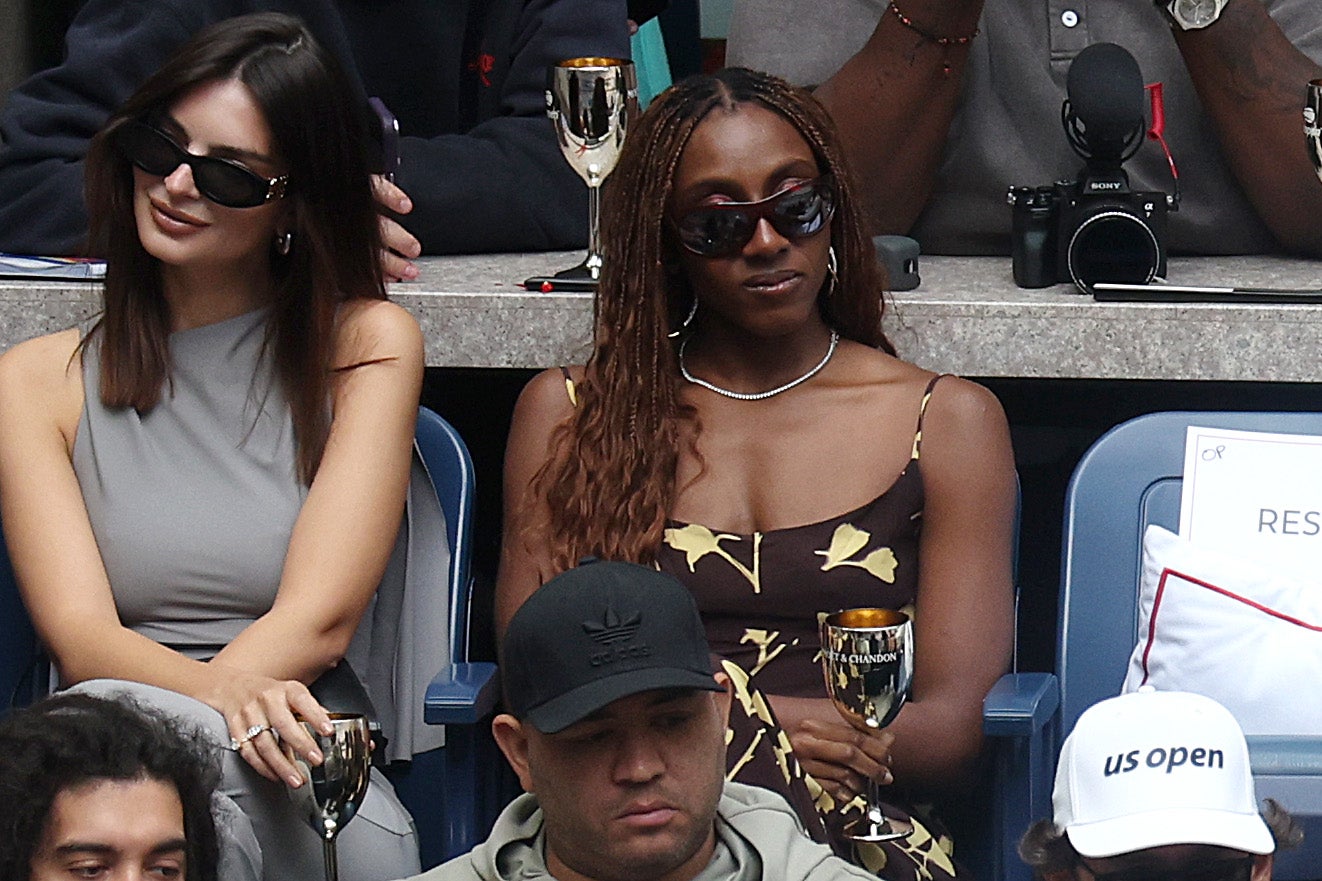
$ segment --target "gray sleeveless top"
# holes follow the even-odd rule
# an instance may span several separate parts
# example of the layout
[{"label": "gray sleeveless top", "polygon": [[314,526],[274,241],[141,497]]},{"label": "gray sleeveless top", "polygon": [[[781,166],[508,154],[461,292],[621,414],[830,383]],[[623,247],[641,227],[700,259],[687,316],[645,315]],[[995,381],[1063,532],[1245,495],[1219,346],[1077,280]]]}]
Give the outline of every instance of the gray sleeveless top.
[{"label": "gray sleeveless top", "polygon": [[[99,333],[83,353],[84,407],[74,443],[73,465],[122,624],[198,660],[212,656],[273,605],[293,527],[307,491],[297,475],[292,416],[265,349],[266,310],[258,310],[222,322],[170,334],[171,379],[150,413],[104,406],[99,395]],[[449,661],[447,572],[449,557],[443,516],[420,458],[415,453],[404,522],[384,578],[346,656],[365,683],[390,737],[390,758],[404,758],[444,742],[442,728],[422,724],[422,693],[431,677]]]},{"label": "gray sleeveless top", "polygon": [[85,402],[74,445],[73,464],[123,625],[196,658],[212,656],[273,604],[292,528],[306,492],[296,473],[292,416],[264,352],[265,310],[170,335],[171,378],[157,406],[142,416],[131,408],[106,408],[99,396],[99,334],[84,355]]}]

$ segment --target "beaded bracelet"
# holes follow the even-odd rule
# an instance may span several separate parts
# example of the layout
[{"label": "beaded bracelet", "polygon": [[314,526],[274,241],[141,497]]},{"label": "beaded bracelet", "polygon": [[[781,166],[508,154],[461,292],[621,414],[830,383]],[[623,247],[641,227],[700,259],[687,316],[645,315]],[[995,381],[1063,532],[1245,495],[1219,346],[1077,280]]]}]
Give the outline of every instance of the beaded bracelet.
[{"label": "beaded bracelet", "polygon": [[894,2],[889,2],[889,9],[896,17],[903,26],[913,31],[925,40],[943,48],[943,74],[948,77],[953,72],[948,55],[951,46],[967,46],[980,32],[980,28],[975,28],[971,34],[953,37],[935,35],[918,26],[913,20],[904,14]]}]

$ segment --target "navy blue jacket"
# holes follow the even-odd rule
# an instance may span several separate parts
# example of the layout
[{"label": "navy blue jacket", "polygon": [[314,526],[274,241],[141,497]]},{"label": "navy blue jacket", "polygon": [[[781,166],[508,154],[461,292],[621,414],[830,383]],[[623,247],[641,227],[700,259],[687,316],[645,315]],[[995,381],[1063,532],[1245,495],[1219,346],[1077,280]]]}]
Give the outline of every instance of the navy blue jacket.
[{"label": "navy blue jacket", "polygon": [[0,119],[0,250],[20,253],[80,254],[88,228],[83,196],[83,158],[88,142],[113,110],[181,44],[203,26],[228,17],[265,9],[299,16],[319,40],[339,57],[362,90],[355,100],[379,95],[400,120],[402,163],[396,178],[416,207],[402,222],[423,244],[424,254],[549,250],[583,246],[586,240],[586,189],[560,154],[543,108],[547,66],[568,56],[628,57],[626,0],[194,0],[88,0],[67,32],[67,57],[61,65],[35,75],[11,93]]}]

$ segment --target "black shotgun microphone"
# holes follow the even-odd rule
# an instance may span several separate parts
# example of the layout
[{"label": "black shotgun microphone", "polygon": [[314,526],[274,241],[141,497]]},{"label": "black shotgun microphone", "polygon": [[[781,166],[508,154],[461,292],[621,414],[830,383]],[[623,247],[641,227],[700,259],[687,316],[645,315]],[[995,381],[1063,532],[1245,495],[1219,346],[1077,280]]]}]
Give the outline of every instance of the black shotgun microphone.
[{"label": "black shotgun microphone", "polygon": [[1141,143],[1145,127],[1144,102],[1144,84],[1138,63],[1126,49],[1113,43],[1097,43],[1087,47],[1076,56],[1067,73],[1067,99],[1062,108],[1062,116],[1071,145],[1080,156],[1104,162],[1122,163]]}]

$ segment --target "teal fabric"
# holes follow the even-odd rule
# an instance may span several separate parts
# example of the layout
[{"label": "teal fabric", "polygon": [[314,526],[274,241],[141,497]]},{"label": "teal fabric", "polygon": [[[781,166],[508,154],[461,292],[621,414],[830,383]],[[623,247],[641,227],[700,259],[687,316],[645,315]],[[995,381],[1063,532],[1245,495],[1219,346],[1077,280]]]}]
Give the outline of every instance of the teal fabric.
[{"label": "teal fabric", "polygon": [[653,18],[639,27],[638,31],[631,39],[631,50],[638,82],[638,92],[639,110],[645,109],[652,99],[671,85],[671,75],[664,40],[658,18]]}]

